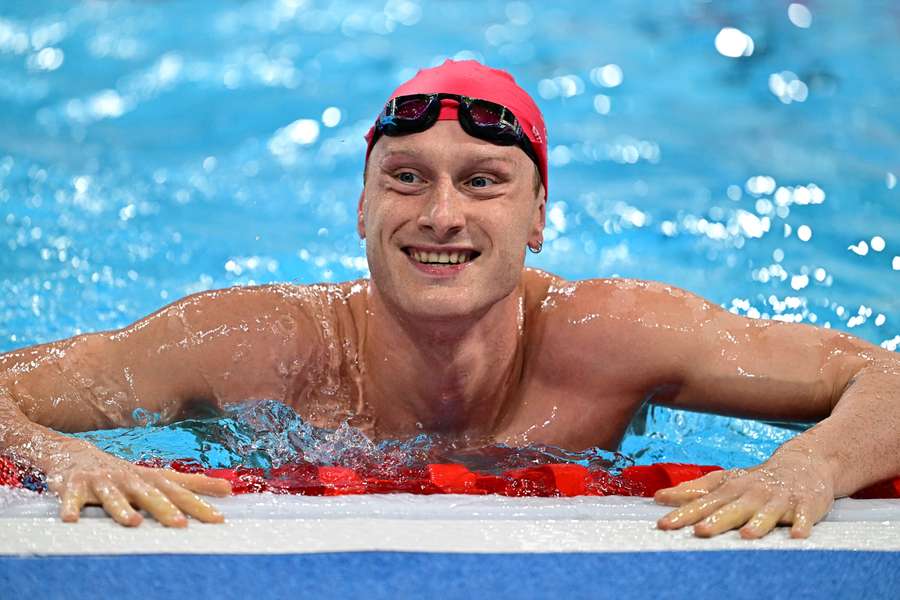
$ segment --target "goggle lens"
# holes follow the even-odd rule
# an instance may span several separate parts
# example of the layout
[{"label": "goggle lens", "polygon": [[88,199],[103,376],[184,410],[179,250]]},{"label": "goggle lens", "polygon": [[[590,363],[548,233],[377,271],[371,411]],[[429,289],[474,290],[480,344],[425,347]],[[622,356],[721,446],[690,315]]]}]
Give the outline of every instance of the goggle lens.
[{"label": "goggle lens", "polygon": [[483,102],[473,102],[470,108],[470,114],[473,120],[478,126],[489,127],[495,127],[507,124],[503,121],[503,114],[507,110],[497,105],[493,105]]},{"label": "goggle lens", "polygon": [[427,111],[431,103],[427,97],[411,97],[413,98],[400,99],[396,104],[394,111],[394,116],[403,119],[415,120],[423,117]]}]

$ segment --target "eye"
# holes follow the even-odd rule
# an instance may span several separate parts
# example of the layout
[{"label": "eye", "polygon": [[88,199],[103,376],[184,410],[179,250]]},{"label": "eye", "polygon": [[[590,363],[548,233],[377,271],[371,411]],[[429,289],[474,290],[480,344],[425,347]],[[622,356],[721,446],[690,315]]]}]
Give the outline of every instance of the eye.
[{"label": "eye", "polygon": [[482,176],[476,176],[471,179],[469,183],[472,187],[479,188],[486,188],[491,184],[496,183],[488,177]]},{"label": "eye", "polygon": [[408,171],[403,171],[394,176],[403,183],[410,184],[416,183],[417,176],[415,173]]}]

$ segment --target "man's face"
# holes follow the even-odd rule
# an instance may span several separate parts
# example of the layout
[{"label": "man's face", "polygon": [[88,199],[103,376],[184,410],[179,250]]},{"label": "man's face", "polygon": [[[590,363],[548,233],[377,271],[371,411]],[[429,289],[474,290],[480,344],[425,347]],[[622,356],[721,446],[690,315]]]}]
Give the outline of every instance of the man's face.
[{"label": "man's face", "polygon": [[360,235],[367,240],[367,257],[374,285],[386,302],[419,319],[440,320],[479,315],[513,291],[522,273],[526,244],[540,241],[544,222],[543,188],[536,195],[533,184],[534,164],[519,147],[499,146],[467,135],[457,121],[443,120],[423,132],[399,137],[381,137],[369,157],[364,193],[360,198],[358,227]]}]

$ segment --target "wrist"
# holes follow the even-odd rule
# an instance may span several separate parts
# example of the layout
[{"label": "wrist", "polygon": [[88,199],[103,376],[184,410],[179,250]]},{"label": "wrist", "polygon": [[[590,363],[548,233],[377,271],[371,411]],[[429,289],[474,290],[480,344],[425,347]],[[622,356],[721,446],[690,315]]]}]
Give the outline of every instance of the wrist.
[{"label": "wrist", "polygon": [[829,453],[812,439],[805,439],[805,434],[796,437],[779,447],[768,461],[773,463],[788,462],[804,465],[813,471],[819,478],[827,478],[837,492],[839,485],[839,478],[841,471],[840,461],[838,457]]},{"label": "wrist", "polygon": [[53,467],[58,465],[66,459],[73,450],[77,451],[79,443],[86,443],[81,440],[67,436],[56,431],[33,422],[22,415],[8,415],[0,423],[0,453],[6,455],[15,460],[21,461],[46,473]]}]

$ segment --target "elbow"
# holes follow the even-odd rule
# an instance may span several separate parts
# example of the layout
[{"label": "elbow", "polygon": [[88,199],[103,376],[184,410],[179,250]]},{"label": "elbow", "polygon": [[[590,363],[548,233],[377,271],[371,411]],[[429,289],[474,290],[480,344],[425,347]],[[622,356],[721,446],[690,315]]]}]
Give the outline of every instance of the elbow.
[{"label": "elbow", "polygon": [[855,388],[863,386],[868,394],[883,389],[887,392],[900,388],[900,356],[893,352],[885,351],[876,353],[867,353],[860,356],[847,368],[842,372],[835,382],[830,404],[830,412],[833,412],[842,399],[854,394]]}]

